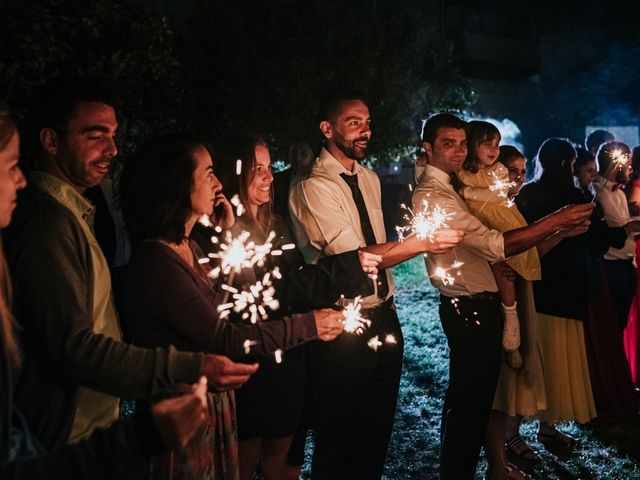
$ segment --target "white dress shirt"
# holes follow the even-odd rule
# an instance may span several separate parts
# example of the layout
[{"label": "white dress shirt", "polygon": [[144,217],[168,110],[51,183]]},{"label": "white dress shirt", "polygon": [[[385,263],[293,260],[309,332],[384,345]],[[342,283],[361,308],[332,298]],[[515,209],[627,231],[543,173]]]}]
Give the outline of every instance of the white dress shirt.
[{"label": "white dress shirt", "polygon": [[[504,260],[504,239],[502,234],[496,230],[489,229],[470,213],[464,201],[452,187],[448,173],[428,164],[413,195],[412,201],[414,211],[423,210],[423,200],[427,200],[430,209],[437,205],[452,216],[447,222],[449,228],[465,231],[465,237],[459,245],[443,254],[425,254],[425,263],[431,283],[444,295],[450,297],[467,296],[487,291],[496,293],[497,287],[489,263]],[[438,267],[447,269],[454,281],[451,285],[435,273]],[[450,267],[457,262],[464,262],[457,270]]]},{"label": "white dress shirt", "polygon": [[[604,219],[608,226],[613,227],[622,227],[628,223],[631,219],[626,196],[623,190],[618,188],[616,184],[599,175],[594,182],[596,192],[599,192],[598,197],[598,202],[601,206],[604,214]],[[622,249],[618,249],[611,247],[603,257],[607,260],[628,260],[633,259],[635,252],[635,242],[632,236],[628,236]]]},{"label": "white dress shirt", "polygon": [[[353,250],[366,246],[365,238],[362,232],[359,214],[350,188],[340,175],[358,175],[358,186],[362,194],[377,243],[386,243],[386,234],[382,214],[380,181],[374,172],[356,162],[354,172],[349,171],[324,148],[315,162],[308,178],[291,187],[289,195],[290,210],[298,245],[308,263],[316,263],[320,258]],[[379,304],[382,300],[375,294],[363,299],[363,307],[368,308]],[[386,269],[389,291],[387,299],[393,294],[393,280],[390,270]]]}]

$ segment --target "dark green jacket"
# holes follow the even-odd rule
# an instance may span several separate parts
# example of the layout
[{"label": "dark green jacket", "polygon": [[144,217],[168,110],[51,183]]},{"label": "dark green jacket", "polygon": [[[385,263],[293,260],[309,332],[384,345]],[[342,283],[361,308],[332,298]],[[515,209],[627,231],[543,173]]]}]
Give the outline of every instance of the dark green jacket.
[{"label": "dark green jacket", "polygon": [[192,383],[197,380],[201,368],[202,354],[176,352],[172,347],[165,349],[141,349],[94,333],[92,314],[93,284],[92,264],[88,241],[72,213],[47,193],[30,186],[20,193],[12,224],[5,232],[5,249],[13,278],[15,295],[14,306],[20,328],[19,337],[25,360],[22,371],[16,383],[15,402],[25,415],[35,434],[50,449],[67,442],[75,410],[77,388],[80,384],[111,395],[133,399],[149,397],[180,382]]}]

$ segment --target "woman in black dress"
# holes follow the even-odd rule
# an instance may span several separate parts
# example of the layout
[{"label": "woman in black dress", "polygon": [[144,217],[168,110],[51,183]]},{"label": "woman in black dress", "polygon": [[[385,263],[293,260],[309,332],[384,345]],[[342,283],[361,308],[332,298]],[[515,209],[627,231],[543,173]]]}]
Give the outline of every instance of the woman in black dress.
[{"label": "woman in black dress", "polygon": [[[369,295],[372,291],[372,284],[366,273],[375,274],[380,257],[363,252],[354,251],[325,258],[317,265],[305,265],[301,254],[297,248],[293,248],[293,241],[284,220],[272,213],[272,181],[269,151],[264,141],[255,135],[235,134],[222,139],[214,148],[214,170],[222,183],[225,194],[230,198],[237,197],[244,207],[245,212],[237,218],[235,232],[247,231],[256,243],[263,243],[274,231],[273,250],[283,249],[282,255],[273,258],[263,267],[256,267],[252,276],[234,280],[235,286],[240,288],[262,277],[265,271],[278,267],[283,277],[274,284],[280,308],[268,312],[270,319],[334,304],[343,293],[348,299],[360,295]],[[298,348],[285,353],[282,363],[278,363],[272,358],[261,359],[259,372],[236,394],[241,472],[241,480],[250,479],[259,457],[262,475],[266,479],[298,479],[300,466],[289,465],[287,458],[293,435],[301,419],[305,392],[305,372],[304,349]],[[207,235],[199,235],[206,243]]]}]

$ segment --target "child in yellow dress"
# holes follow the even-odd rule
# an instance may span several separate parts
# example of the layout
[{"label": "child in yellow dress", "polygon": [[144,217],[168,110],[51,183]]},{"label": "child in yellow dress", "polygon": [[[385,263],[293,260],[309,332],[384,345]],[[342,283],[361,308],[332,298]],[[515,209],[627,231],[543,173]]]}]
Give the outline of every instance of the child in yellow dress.
[{"label": "child in yellow dress", "polygon": [[[501,137],[497,128],[492,123],[481,121],[471,121],[466,128],[468,153],[459,176],[463,187],[461,193],[471,212],[487,226],[502,232],[526,226],[526,222],[516,207],[508,198],[509,180],[507,167],[497,161]],[[520,345],[520,333],[514,281],[502,274],[500,264],[491,265],[501,298],[504,318],[503,347],[506,352],[506,363],[512,368],[517,370],[522,367],[523,361],[518,349]],[[510,258],[505,261],[517,274],[527,280],[540,280],[540,265],[537,251],[533,248]]]}]

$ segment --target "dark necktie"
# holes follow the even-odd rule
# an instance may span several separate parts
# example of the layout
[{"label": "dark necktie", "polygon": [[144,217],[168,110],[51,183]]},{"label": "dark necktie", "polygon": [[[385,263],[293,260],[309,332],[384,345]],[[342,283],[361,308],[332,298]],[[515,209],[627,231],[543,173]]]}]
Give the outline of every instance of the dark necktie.
[{"label": "dark necktie", "polygon": [[[373,245],[377,244],[375,236],[366,207],[362,193],[358,185],[357,175],[348,175],[342,172],[341,176],[350,188],[359,214],[362,232],[367,245]],[[385,298],[388,293],[388,283],[385,270],[379,268],[377,278],[377,288],[378,294],[381,298]]]}]

